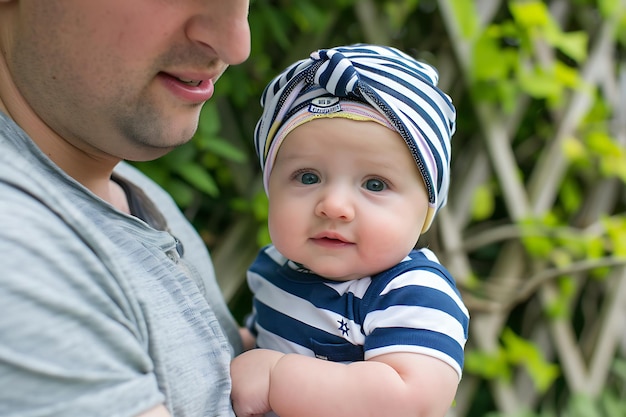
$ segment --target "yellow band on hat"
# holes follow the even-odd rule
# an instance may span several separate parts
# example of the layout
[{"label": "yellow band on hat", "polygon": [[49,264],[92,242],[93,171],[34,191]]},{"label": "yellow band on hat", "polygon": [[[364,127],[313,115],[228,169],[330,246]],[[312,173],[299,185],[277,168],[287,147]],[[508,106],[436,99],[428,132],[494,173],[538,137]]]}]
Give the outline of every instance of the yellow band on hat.
[{"label": "yellow band on hat", "polygon": [[316,100],[313,100],[310,105],[296,112],[280,126],[272,126],[270,132],[277,131],[273,137],[268,136],[265,159],[263,174],[265,189],[268,189],[269,181],[269,177],[272,170],[275,158],[282,143],[290,132],[299,126],[312,120],[324,118],[344,118],[359,121],[372,121],[380,124],[394,131],[396,131],[390,123],[384,116],[369,105],[360,102],[331,98],[334,99],[330,105],[322,106],[316,104]]}]

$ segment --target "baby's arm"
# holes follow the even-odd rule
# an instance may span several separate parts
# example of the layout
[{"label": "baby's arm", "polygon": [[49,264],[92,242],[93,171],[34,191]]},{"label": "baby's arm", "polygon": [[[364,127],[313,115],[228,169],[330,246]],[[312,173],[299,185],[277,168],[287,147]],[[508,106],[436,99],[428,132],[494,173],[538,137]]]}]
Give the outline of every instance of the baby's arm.
[{"label": "baby's arm", "polygon": [[247,417],[261,415],[271,409],[281,417],[336,416],[340,417],[363,416],[424,416],[443,417],[451,405],[458,385],[458,375],[448,364],[433,357],[412,353],[394,353],[378,356],[367,361],[355,362],[347,365],[294,354],[283,354],[263,349],[254,349],[235,358],[231,366],[233,381],[233,406],[238,417]]},{"label": "baby's arm", "polygon": [[246,351],[254,348],[256,344],[256,340],[255,336],[251,333],[249,329],[245,327],[240,327],[239,329],[239,333],[241,338],[243,347],[243,351]]}]

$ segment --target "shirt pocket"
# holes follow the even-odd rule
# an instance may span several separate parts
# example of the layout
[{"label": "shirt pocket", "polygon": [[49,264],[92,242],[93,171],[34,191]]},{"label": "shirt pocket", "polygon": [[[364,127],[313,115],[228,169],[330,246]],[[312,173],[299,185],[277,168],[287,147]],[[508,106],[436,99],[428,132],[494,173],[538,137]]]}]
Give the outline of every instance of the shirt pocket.
[{"label": "shirt pocket", "polygon": [[355,345],[348,342],[342,343],[330,343],[320,342],[314,339],[310,340],[312,350],[316,358],[336,362],[347,362],[364,361],[364,353],[363,346],[359,345]]}]

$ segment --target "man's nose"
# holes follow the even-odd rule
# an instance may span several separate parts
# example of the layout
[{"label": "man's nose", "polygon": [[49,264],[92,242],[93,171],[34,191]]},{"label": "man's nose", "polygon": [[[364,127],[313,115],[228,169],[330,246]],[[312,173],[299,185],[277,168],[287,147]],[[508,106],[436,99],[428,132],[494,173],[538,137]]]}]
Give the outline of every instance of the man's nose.
[{"label": "man's nose", "polygon": [[248,20],[248,0],[218,0],[209,2],[210,7],[204,6],[203,10],[191,19],[187,26],[187,36],[193,41],[201,43],[213,50],[217,58],[229,65],[235,65],[244,62],[250,54],[250,30]]}]

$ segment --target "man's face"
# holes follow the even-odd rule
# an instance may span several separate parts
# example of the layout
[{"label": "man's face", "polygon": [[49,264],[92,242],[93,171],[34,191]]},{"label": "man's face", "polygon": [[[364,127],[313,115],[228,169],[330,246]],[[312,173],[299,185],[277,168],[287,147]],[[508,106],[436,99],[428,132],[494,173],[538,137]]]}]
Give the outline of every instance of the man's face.
[{"label": "man's face", "polygon": [[25,104],[52,130],[74,146],[87,152],[135,160],[152,159],[189,140],[195,132],[202,104],[213,95],[213,85],[228,65],[242,63],[249,54],[248,0],[116,0],[96,1],[74,0],[11,0],[0,2],[0,13],[10,13],[10,19],[3,15],[0,31],[0,47],[5,57],[10,76]]}]

